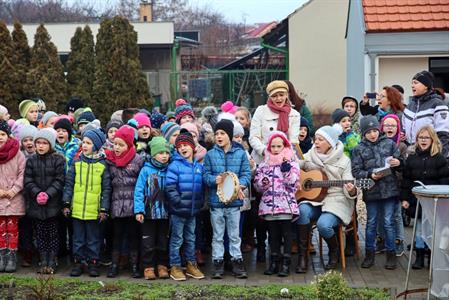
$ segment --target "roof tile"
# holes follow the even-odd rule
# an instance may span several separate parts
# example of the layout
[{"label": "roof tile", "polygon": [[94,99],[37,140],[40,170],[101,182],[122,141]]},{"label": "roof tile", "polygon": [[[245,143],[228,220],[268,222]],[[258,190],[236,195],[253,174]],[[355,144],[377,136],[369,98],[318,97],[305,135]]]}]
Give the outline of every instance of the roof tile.
[{"label": "roof tile", "polygon": [[449,0],[362,0],[363,9],[365,14],[366,32],[416,31],[429,30],[449,30]]}]

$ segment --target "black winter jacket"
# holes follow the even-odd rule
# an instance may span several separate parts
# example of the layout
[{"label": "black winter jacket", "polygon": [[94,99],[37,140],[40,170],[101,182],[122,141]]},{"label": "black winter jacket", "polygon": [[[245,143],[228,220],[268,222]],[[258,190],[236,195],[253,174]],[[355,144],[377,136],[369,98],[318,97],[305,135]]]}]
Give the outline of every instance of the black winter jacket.
[{"label": "black winter jacket", "polygon": [[[444,156],[440,153],[434,156],[430,156],[430,150],[422,151],[416,149],[415,153],[409,155],[405,163],[405,167],[403,173],[403,177],[401,189],[401,201],[407,201],[410,205],[407,212],[410,216],[415,217],[417,200],[412,192],[412,188],[419,185],[413,181],[418,180],[427,185],[449,184],[449,174],[448,163]],[[419,210],[418,216],[420,219],[421,213]]]},{"label": "black winter jacket", "polygon": [[[65,180],[65,157],[58,153],[54,152],[43,155],[34,154],[27,160],[24,178],[24,185],[26,204],[26,213],[29,217],[41,220],[45,220],[58,215],[62,207],[62,197]],[[49,198],[45,205],[38,205],[36,198],[40,192],[44,192],[48,194]]]}]

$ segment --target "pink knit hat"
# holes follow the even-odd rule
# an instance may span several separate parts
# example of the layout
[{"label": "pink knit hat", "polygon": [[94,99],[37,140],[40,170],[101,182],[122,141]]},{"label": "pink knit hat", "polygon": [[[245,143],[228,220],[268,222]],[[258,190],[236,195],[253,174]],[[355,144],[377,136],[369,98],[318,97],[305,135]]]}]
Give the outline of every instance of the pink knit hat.
[{"label": "pink knit hat", "polygon": [[238,106],[235,106],[232,101],[229,100],[225,102],[221,105],[221,110],[228,113],[235,114],[238,108]]},{"label": "pink knit hat", "polygon": [[196,134],[196,137],[199,137],[199,133],[198,128],[193,122],[187,122],[183,124],[180,127],[185,129],[191,133],[194,134],[192,133]]},{"label": "pink knit hat", "polygon": [[138,129],[144,126],[147,126],[151,128],[151,122],[148,116],[144,113],[138,113],[134,115],[133,119],[135,119],[137,123],[137,127]]},{"label": "pink knit hat", "polygon": [[400,140],[401,136],[400,131],[401,133],[401,124],[400,120],[398,116],[394,114],[388,114],[381,120],[380,131],[383,132],[384,124],[385,120],[389,118],[393,119],[396,121],[397,125],[397,132],[395,137],[394,138],[394,142],[398,145],[400,144]]}]

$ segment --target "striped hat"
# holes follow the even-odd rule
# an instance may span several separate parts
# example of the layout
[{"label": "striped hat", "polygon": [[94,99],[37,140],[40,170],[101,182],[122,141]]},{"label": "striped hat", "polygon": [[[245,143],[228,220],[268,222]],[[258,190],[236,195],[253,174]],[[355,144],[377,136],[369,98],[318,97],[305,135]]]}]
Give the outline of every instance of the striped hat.
[{"label": "striped hat", "polygon": [[176,131],[181,129],[179,125],[173,122],[168,122],[162,126],[161,131],[162,134],[167,141],[169,141],[171,137]]},{"label": "striped hat", "polygon": [[175,143],[175,147],[178,148],[182,145],[184,144],[190,146],[194,151],[195,149],[195,143],[192,134],[185,129],[181,129],[181,131],[178,137],[176,138]]},{"label": "striped hat", "polygon": [[181,118],[187,115],[188,115],[195,119],[195,117],[192,106],[189,104],[188,104],[186,100],[182,99],[178,99],[176,102],[176,107],[175,111],[176,117],[176,121],[179,125]]}]

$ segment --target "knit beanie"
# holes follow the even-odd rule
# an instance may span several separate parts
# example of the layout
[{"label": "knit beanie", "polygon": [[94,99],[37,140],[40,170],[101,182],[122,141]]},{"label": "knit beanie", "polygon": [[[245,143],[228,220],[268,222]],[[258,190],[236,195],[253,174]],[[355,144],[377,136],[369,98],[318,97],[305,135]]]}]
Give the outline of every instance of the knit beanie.
[{"label": "knit beanie", "polygon": [[57,133],[56,132],[53,128],[43,128],[41,129],[37,129],[34,135],[34,142],[35,144],[38,139],[44,139],[48,141],[51,147],[51,149],[55,149],[56,137]]},{"label": "knit beanie", "polygon": [[400,140],[401,136],[400,131],[401,133],[401,124],[400,120],[398,116],[394,114],[389,114],[382,118],[380,126],[380,131],[383,132],[384,124],[385,120],[390,118],[395,120],[397,125],[396,127],[397,131],[394,142],[398,145],[400,144]]},{"label": "knit beanie", "polygon": [[300,127],[307,127],[308,131],[310,129],[308,120],[303,117],[301,117],[300,122]]},{"label": "knit beanie", "polygon": [[36,127],[31,125],[21,125],[17,133],[17,137],[21,143],[25,138],[32,137],[34,140],[34,137],[37,132],[38,131]]},{"label": "knit beanie", "polygon": [[202,118],[206,120],[212,127],[213,128],[217,122],[218,111],[216,107],[212,106],[206,106],[201,112],[201,114]]},{"label": "knit beanie", "polygon": [[228,135],[231,142],[232,142],[233,137],[234,133],[233,134],[234,129],[234,125],[233,122],[227,119],[222,119],[216,124],[214,129],[214,133],[218,131],[218,130],[222,130]]},{"label": "knit beanie", "polygon": [[222,112],[225,112],[233,114],[237,111],[238,107],[239,106],[235,106],[233,102],[228,100],[229,101],[224,102],[221,106],[221,107]]},{"label": "knit beanie", "polygon": [[126,125],[122,125],[117,131],[115,135],[115,138],[119,138],[121,139],[127,144],[128,148],[129,149],[130,149],[135,146],[134,145],[135,130],[130,126]]},{"label": "knit beanie", "polygon": [[284,147],[288,147],[287,148],[291,147],[291,144],[288,138],[284,132],[278,131],[273,131],[270,135],[268,139],[267,145],[267,149],[270,149],[273,139],[278,138],[278,137],[282,139],[284,143]]},{"label": "knit beanie", "polygon": [[93,145],[93,150],[96,152],[100,150],[106,141],[105,135],[104,134],[101,130],[97,129],[88,129],[82,133],[82,140],[85,137],[89,138],[92,141]]},{"label": "knit beanie", "polygon": [[51,111],[47,111],[43,116],[41,120],[42,123],[45,127],[47,123],[52,117],[56,117],[59,115],[55,112]]},{"label": "knit beanie", "polygon": [[218,114],[217,118],[217,122],[221,121],[221,120],[225,119],[229,120],[233,122],[236,121],[235,116],[236,115],[226,112],[222,112]]},{"label": "knit beanie", "polygon": [[28,99],[21,101],[19,105],[19,111],[22,118],[26,118],[26,117],[28,113],[34,106],[37,107],[38,107],[37,103],[35,101]]},{"label": "knit beanie", "polygon": [[84,107],[84,103],[79,97],[73,96],[75,97],[71,97],[67,103],[65,108],[65,112],[75,112],[77,109],[82,108]]},{"label": "knit beanie", "polygon": [[123,110],[118,110],[114,112],[111,116],[110,121],[115,120],[120,121],[123,125],[122,116]]},{"label": "knit beanie", "polygon": [[160,129],[162,125],[167,119],[167,117],[159,112],[155,110],[153,110],[151,116],[151,123],[153,127],[153,128]]},{"label": "knit beanie", "polygon": [[162,126],[161,131],[162,134],[167,141],[169,141],[171,137],[176,131],[181,129],[181,127],[177,124],[173,122],[168,122]]},{"label": "knit beanie", "polygon": [[195,144],[192,134],[185,129],[181,129],[181,131],[178,137],[176,138],[175,143],[175,147],[178,148],[183,144],[185,144],[189,146],[190,146],[194,151],[196,147]]},{"label": "knit beanie", "polygon": [[195,123],[190,122],[186,122],[180,126],[180,128],[185,129],[193,135],[193,133],[195,134],[197,138],[199,137],[199,133],[198,128]]},{"label": "knit beanie", "polygon": [[112,120],[112,119],[107,123],[106,128],[106,133],[108,133],[109,129],[114,128],[118,128],[116,129],[122,128],[120,127],[124,125],[123,124],[121,120]]},{"label": "knit beanie", "polygon": [[0,116],[4,116],[4,115],[8,114],[8,110],[5,106],[1,105],[0,106]]},{"label": "knit beanie", "polygon": [[433,87],[434,77],[433,73],[432,73],[428,71],[424,70],[414,75],[413,80],[417,80],[418,81],[427,87],[428,89],[432,89]]},{"label": "knit beanie", "polygon": [[239,122],[235,121],[233,123],[234,127],[233,132],[233,137],[238,136],[244,136],[244,129],[243,127]]},{"label": "knit beanie", "polygon": [[171,111],[168,111],[165,115],[167,118],[167,120],[174,118],[176,118],[176,116],[175,112]]},{"label": "knit beanie", "polygon": [[137,129],[141,128],[144,126],[150,127],[151,129],[151,122],[147,114],[145,113],[139,112],[134,115],[133,119],[136,120],[137,124]]},{"label": "knit beanie", "polygon": [[360,130],[362,134],[362,137],[364,137],[367,132],[372,129],[380,130],[379,127],[379,123],[377,117],[373,115],[369,115],[361,118],[360,123]]},{"label": "knit beanie", "polygon": [[151,141],[149,142],[149,146],[151,150],[151,156],[153,157],[158,154],[163,152],[167,152],[170,153],[170,149],[169,145],[167,141],[164,137],[160,136],[155,136],[157,137],[153,137]]},{"label": "knit beanie", "polygon": [[0,131],[2,131],[6,133],[7,133],[8,137],[11,133],[11,129],[8,124],[7,121],[4,120],[0,120]]},{"label": "knit beanie", "polygon": [[84,110],[79,116],[77,120],[77,124],[78,126],[82,124],[86,124],[95,120],[96,118],[92,111],[90,110]]},{"label": "knit beanie", "polygon": [[69,142],[71,140],[72,132],[72,125],[68,119],[66,118],[59,118],[55,124],[54,127],[55,131],[56,130],[61,128],[66,130],[68,133],[68,138]]},{"label": "knit beanie", "polygon": [[354,102],[356,106],[356,112],[357,112],[359,108],[359,104],[356,98],[352,96],[347,95],[342,98],[341,104],[342,108],[343,108],[346,103],[350,101]]},{"label": "knit beanie", "polygon": [[342,109],[338,108],[333,112],[331,116],[332,118],[333,123],[339,123],[342,119],[346,117],[350,117],[349,113]]},{"label": "knit beanie", "polygon": [[187,101],[183,99],[180,99],[176,100],[176,107],[175,111],[176,117],[176,121],[179,125],[181,118],[187,115],[188,115],[195,119],[195,116],[191,105],[187,103]]},{"label": "knit beanie", "polygon": [[338,126],[329,126],[327,125],[320,128],[315,132],[315,135],[319,135],[323,137],[331,146],[331,147],[335,149],[339,140],[339,134],[340,136],[342,130],[340,125],[338,124],[333,124]]}]

